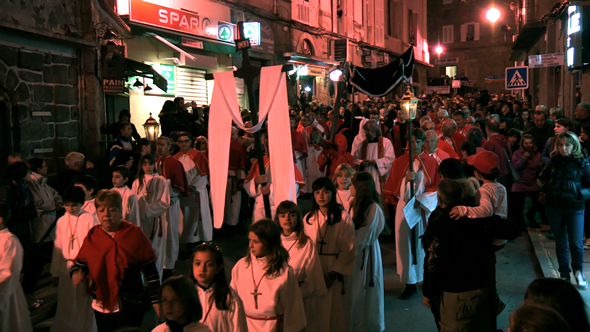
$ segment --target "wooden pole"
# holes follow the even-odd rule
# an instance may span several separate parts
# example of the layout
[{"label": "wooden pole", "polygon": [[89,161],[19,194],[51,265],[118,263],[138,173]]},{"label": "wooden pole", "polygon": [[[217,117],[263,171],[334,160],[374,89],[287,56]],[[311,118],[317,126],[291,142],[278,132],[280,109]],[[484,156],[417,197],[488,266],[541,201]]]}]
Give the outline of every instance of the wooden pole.
[{"label": "wooden pole", "polygon": [[[249,58],[248,49],[249,46],[242,49],[242,57],[243,59],[241,68],[238,69],[235,76],[242,78],[247,89],[249,104],[252,120],[252,125],[256,126],[259,120],[258,115],[258,111],[254,91],[254,78],[260,74],[260,69],[252,65]],[[263,148],[261,143],[260,132],[258,131],[253,134],[260,176],[266,174],[264,159]],[[265,210],[265,214],[267,218],[272,218],[269,195],[263,195],[263,198]],[[238,26],[240,39],[242,39],[244,35],[243,24],[245,22],[239,21]],[[264,183],[260,186],[264,186],[268,183]],[[251,221],[256,223],[256,220]]]}]

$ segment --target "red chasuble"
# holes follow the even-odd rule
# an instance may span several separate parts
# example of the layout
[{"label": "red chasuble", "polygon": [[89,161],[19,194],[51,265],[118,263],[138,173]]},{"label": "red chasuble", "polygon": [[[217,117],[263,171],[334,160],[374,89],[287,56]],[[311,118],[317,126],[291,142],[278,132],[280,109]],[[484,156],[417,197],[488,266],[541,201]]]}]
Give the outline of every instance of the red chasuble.
[{"label": "red chasuble", "polygon": [[457,154],[453,148],[445,141],[441,139],[439,139],[437,147],[441,150],[448,153],[451,158],[455,159],[459,159],[458,155]]},{"label": "red chasuble", "polygon": [[91,228],[80,249],[76,261],[87,265],[90,279],[95,283],[96,297],[106,309],[112,310],[118,301],[118,292],[124,276],[125,271],[129,266],[144,264],[157,259],[151,244],[140,228],[128,222],[123,220],[119,229],[112,238],[98,225]]},{"label": "red chasuble", "polygon": [[461,159],[463,158],[463,154],[461,150],[461,145],[465,140],[466,142],[467,138],[461,134],[457,132],[456,132],[450,137],[453,142],[453,146],[456,153]]},{"label": "red chasuble", "polygon": [[354,169],[354,159],[350,152],[346,152],[347,146],[347,141],[344,135],[339,133],[335,135],[334,139],[337,149],[338,150],[330,149],[323,149],[321,153],[318,157],[318,163],[320,171],[325,172],[325,168],[330,160],[330,166],[328,172],[326,176],[332,178],[337,167],[341,164],[345,163],[349,164]]},{"label": "red chasuble", "polygon": [[236,139],[230,142],[229,165],[228,165],[230,170],[246,170],[247,158],[247,154],[246,150],[243,145],[240,144]]},{"label": "red chasuble", "polygon": [[293,151],[297,151],[302,153],[305,156],[307,156],[307,144],[306,144],[304,139],[300,132],[296,130],[292,130],[291,133],[292,147]]},{"label": "red chasuble", "polygon": [[172,157],[177,160],[185,154],[189,156],[194,163],[198,173],[200,176],[204,176],[208,174],[208,159],[204,153],[194,148],[185,153],[183,152],[179,152]]},{"label": "red chasuble", "polygon": [[[246,183],[252,180],[257,176],[259,175],[258,159],[253,164],[245,180]],[[303,177],[295,164],[294,165],[295,181],[300,187],[305,184]],[[264,156],[265,168],[265,169],[269,167],[270,163],[270,159],[266,156]]]},{"label": "red chasuble", "polygon": [[[385,202],[388,204],[396,205],[399,200],[400,190],[403,178],[404,179],[409,168],[409,154],[405,154],[395,159],[391,170],[383,191],[385,198]],[[438,164],[435,158],[429,156],[423,152],[418,156],[414,156],[415,160],[417,157],[421,164],[421,168],[425,177],[425,192],[436,192],[440,177],[437,171],[438,169]]]},{"label": "red chasuble", "polygon": [[185,195],[190,195],[190,190],[186,174],[183,167],[182,163],[170,155],[165,158],[158,157],[156,161],[156,165],[162,163],[161,167],[158,171],[162,176],[170,181],[172,186],[183,193]]}]

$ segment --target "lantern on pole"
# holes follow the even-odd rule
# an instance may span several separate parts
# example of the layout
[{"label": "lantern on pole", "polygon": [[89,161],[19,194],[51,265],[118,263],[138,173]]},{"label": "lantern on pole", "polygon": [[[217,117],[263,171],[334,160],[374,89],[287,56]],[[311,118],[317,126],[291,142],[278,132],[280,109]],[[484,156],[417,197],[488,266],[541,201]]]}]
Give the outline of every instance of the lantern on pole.
[{"label": "lantern on pole", "polygon": [[[408,126],[408,133],[407,138],[408,142],[409,164],[408,172],[413,173],[414,154],[412,149],[414,148],[412,122],[416,117],[417,106],[419,101],[411,91],[409,84],[406,92],[401,100],[401,106],[404,113],[404,118],[409,122]],[[413,252],[413,265],[417,265],[416,257],[417,243],[415,243],[416,234],[417,230],[415,225],[411,230],[411,245]],[[410,183],[410,199],[414,198],[415,194],[415,188],[414,184],[415,178],[414,174],[409,181]],[[418,150],[415,154],[419,154]]]},{"label": "lantern on pole", "polygon": [[143,125],[143,126],[145,130],[146,138],[150,141],[154,141],[158,138],[159,134],[160,126],[158,122],[152,117],[152,113],[150,111],[150,116],[149,117]]},{"label": "lantern on pole", "polygon": [[404,95],[401,100],[402,102],[401,106],[404,113],[404,117],[407,121],[411,121],[415,119],[416,117],[417,107],[419,100],[411,91],[409,86],[408,85],[406,93]]}]

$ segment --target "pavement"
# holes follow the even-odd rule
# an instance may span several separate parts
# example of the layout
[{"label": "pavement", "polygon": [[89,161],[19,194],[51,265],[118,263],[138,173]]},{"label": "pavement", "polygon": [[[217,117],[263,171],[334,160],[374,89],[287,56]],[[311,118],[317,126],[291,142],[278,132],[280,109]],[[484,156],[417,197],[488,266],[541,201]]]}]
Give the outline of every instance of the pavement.
[{"label": "pavement", "polygon": [[[548,239],[549,231],[548,225],[538,230],[530,228],[515,240],[509,241],[507,247],[497,253],[497,286],[501,299],[507,304],[506,308],[498,317],[498,329],[508,328],[510,314],[522,305],[527,286],[535,279],[541,277],[558,277],[554,240]],[[419,293],[408,300],[401,300],[400,296],[405,286],[399,279],[396,270],[395,244],[390,237],[380,237],[380,244],[382,252],[384,269],[385,307],[386,331],[414,332],[437,332],[430,310],[422,306],[421,285],[418,285]],[[215,231],[214,238],[224,255],[226,276],[230,277],[232,266],[247,253],[247,226],[243,224],[231,230]],[[37,297],[45,300],[45,304],[31,313],[36,332],[49,331],[55,313],[57,289],[50,285],[50,279],[45,273],[45,278],[41,280],[38,286]],[[176,267],[175,274],[188,275],[191,265],[187,257],[189,252],[183,251]],[[156,324],[156,314],[151,310],[145,315],[143,327],[144,331],[150,331]],[[300,199],[299,204],[303,212],[310,210],[311,201]],[[590,271],[590,250],[585,251],[584,270]],[[587,303],[590,303],[590,291],[581,290],[580,293]],[[587,272],[586,279],[590,278]]]},{"label": "pavement", "polygon": [[[542,276],[548,278],[559,278],[560,275],[558,270],[559,266],[555,249],[555,241],[551,239],[550,226],[541,224],[541,229],[536,229],[528,228],[528,232],[532,243]],[[583,268],[586,279],[589,280],[590,274],[590,250],[584,250]],[[571,274],[572,285],[575,285],[586,304],[588,311],[588,305],[590,305],[590,290],[585,290],[578,288],[572,272]]]}]

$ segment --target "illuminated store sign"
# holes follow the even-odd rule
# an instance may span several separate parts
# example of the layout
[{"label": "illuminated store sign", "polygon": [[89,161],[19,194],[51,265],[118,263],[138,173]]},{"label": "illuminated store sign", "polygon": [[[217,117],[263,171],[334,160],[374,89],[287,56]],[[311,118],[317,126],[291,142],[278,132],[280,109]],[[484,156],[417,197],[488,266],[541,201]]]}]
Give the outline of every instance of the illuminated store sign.
[{"label": "illuminated store sign", "polygon": [[184,33],[209,38],[225,42],[233,43],[236,29],[236,25],[200,15],[198,13],[161,6],[156,4],[139,0],[131,0],[129,8],[129,21]]}]

